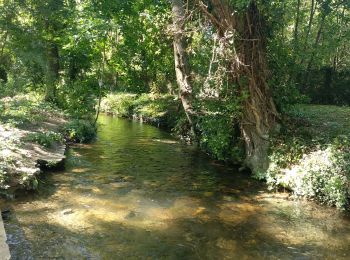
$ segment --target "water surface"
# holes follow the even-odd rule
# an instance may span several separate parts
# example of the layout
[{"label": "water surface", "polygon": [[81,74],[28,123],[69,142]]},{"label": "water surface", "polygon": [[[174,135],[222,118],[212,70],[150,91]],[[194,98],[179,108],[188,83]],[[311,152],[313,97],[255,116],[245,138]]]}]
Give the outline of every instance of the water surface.
[{"label": "water surface", "polygon": [[179,143],[168,134],[156,128],[135,122],[105,116],[101,116],[97,142],[87,145],[79,145],[70,149],[64,171],[47,174],[42,180],[38,193],[23,196],[11,203],[12,213],[5,225],[13,259],[199,259],[350,259],[350,217],[345,213],[310,202],[290,200],[285,193],[269,193],[262,184],[254,181],[235,170],[216,163],[195,149]]}]

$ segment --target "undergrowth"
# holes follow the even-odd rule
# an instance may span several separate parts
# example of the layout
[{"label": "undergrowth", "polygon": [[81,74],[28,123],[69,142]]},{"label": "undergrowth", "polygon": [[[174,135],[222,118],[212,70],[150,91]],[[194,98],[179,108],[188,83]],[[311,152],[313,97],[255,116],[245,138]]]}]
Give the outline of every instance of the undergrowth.
[{"label": "undergrowth", "polygon": [[297,196],[302,196],[313,199],[325,204],[337,206],[339,208],[344,208],[348,206],[350,195],[350,130],[349,126],[350,108],[330,106],[324,106],[300,105],[292,108],[284,120],[285,124],[282,128],[281,133],[273,138],[270,150],[270,166],[267,172],[254,176],[260,179],[265,179],[271,189],[282,187],[289,189]]}]

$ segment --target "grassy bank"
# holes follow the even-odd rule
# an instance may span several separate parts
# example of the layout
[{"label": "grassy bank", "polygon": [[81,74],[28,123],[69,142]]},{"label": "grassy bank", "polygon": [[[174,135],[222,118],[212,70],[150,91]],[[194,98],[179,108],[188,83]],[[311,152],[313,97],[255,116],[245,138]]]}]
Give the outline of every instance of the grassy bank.
[{"label": "grassy bank", "polygon": [[31,95],[20,95],[13,97],[9,97],[1,98],[0,103],[0,192],[7,195],[17,189],[36,189],[38,182],[37,178],[43,168],[52,168],[62,163],[67,141],[86,141],[94,137],[95,131],[94,127],[88,121],[84,120],[75,119],[49,103],[43,101],[42,96]]},{"label": "grassy bank", "polygon": [[[350,108],[346,107],[307,105],[297,105],[290,108],[288,114],[283,114],[283,123],[280,132],[271,138],[270,159],[270,166],[267,172],[262,172],[254,177],[266,181],[271,189],[278,189],[282,187],[289,190],[297,196],[301,196],[341,208],[347,207],[350,196],[350,149],[349,145],[350,135]],[[179,135],[186,134],[187,129],[184,117],[181,111],[180,101],[173,96],[166,96],[146,94],[142,95],[128,94],[111,94],[102,100],[102,112],[130,118],[138,118],[155,125],[164,127]],[[237,162],[241,153],[240,147],[234,146],[234,134],[232,128],[232,122],[224,115],[216,114],[212,116],[204,114],[200,120],[202,133],[201,140],[201,147],[215,158],[220,160]]]}]

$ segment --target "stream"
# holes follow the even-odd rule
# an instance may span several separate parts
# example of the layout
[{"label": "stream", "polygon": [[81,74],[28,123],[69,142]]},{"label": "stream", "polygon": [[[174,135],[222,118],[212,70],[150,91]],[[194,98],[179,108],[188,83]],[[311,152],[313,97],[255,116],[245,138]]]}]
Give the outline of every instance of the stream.
[{"label": "stream", "polygon": [[41,178],[38,192],[25,194],[10,202],[11,214],[5,223],[12,259],[350,259],[350,214],[307,201],[291,199],[287,193],[269,192],[263,184],[232,168],[217,163],[193,147],[184,145],[160,129],[137,122],[102,115],[99,120],[100,126],[97,140],[90,144],[73,146],[68,151],[65,170],[48,173]]}]

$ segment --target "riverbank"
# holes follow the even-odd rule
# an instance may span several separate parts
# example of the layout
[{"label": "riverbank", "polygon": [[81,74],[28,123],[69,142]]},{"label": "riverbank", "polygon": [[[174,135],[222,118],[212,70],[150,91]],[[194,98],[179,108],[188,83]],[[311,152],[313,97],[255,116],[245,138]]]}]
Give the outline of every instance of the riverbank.
[{"label": "riverbank", "polygon": [[[29,190],[37,188],[39,182],[37,178],[43,169],[50,169],[60,167],[65,159],[65,153],[67,141],[71,140],[76,141],[84,141],[85,130],[87,123],[79,120],[75,120],[51,104],[43,101],[42,97],[33,95],[20,95],[13,97],[5,97],[0,100],[0,188],[1,194],[7,196],[12,194],[19,189],[25,189]],[[90,135],[92,135],[92,130],[90,130]]]},{"label": "riverbank", "polygon": [[298,105],[291,108],[288,114],[284,115],[283,125],[280,133],[272,138],[272,143],[270,151],[270,166],[267,172],[255,177],[266,180],[271,189],[283,187],[291,191],[297,196],[302,196],[332,206],[349,209],[350,193],[350,107],[343,107],[319,105]]},{"label": "riverbank", "polygon": [[[284,114],[280,133],[271,137],[270,158],[270,167],[267,172],[262,172],[252,177],[266,181],[271,189],[283,188],[291,191],[294,195],[308,198],[322,203],[340,208],[348,208],[350,193],[350,153],[349,149],[350,127],[350,108],[346,107],[311,105],[296,105],[289,108],[288,113]],[[178,135],[186,136],[188,129],[181,107],[181,103],[176,97],[168,95],[154,95],[148,94],[138,95],[126,93],[122,94],[118,93],[109,95],[103,99],[101,108],[103,112],[123,117],[140,119],[145,122],[162,127]],[[234,131],[224,127],[219,114],[213,117],[201,119],[203,135],[200,146],[206,152],[216,159],[236,163],[240,161],[242,151],[235,141]]]}]

